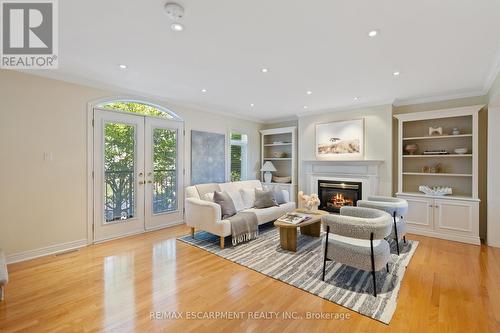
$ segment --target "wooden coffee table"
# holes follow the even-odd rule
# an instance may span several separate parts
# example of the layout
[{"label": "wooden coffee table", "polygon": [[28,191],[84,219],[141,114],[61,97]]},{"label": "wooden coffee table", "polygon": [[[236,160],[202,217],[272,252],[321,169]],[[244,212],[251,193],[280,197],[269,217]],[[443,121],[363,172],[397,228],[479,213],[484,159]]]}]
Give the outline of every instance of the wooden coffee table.
[{"label": "wooden coffee table", "polygon": [[[321,217],[330,213],[324,211],[319,210],[312,214],[307,213],[312,216],[311,219],[302,222],[297,224],[293,224],[277,221],[274,222],[274,225],[279,228],[280,238],[280,244],[282,249],[295,252],[297,251],[297,229],[300,228],[300,234],[307,235],[315,237],[319,237],[321,229]],[[297,208],[294,212],[301,213],[306,213],[305,211]]]}]

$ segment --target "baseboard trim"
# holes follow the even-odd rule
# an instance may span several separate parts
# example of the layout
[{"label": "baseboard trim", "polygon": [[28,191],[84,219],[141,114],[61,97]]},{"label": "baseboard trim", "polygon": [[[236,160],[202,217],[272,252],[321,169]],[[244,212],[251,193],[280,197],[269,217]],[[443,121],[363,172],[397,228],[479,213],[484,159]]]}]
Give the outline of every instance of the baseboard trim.
[{"label": "baseboard trim", "polygon": [[146,228],[146,232],[158,230],[174,226],[184,224],[184,220],[182,219],[180,220],[171,222],[157,226],[152,227],[148,228]]},{"label": "baseboard trim", "polygon": [[6,260],[8,264],[29,260],[49,255],[53,255],[58,253],[81,248],[87,246],[87,239],[82,239],[80,240],[63,243],[27,251],[9,254],[6,255]]},{"label": "baseboard trim", "polygon": [[407,232],[413,234],[436,238],[465,243],[477,245],[481,244],[480,238],[478,237],[463,236],[459,235],[445,234],[427,230],[417,229],[419,228],[414,228],[408,225]]}]

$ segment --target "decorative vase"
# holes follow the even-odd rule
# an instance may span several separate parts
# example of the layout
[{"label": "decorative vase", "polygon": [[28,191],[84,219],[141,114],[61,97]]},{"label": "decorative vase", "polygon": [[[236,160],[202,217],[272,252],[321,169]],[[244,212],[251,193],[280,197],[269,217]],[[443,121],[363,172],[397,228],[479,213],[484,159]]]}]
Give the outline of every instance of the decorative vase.
[{"label": "decorative vase", "polygon": [[406,153],[407,152],[410,155],[416,154],[415,153],[418,149],[419,148],[417,144],[409,144],[407,145],[406,145],[404,149]]}]

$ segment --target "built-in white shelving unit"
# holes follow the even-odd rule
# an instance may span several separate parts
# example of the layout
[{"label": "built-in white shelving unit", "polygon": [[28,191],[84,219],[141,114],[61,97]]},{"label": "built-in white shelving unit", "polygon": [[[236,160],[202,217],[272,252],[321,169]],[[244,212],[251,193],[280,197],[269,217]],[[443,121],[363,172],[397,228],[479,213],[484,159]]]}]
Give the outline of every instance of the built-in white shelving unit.
[{"label": "built-in white shelving unit", "polygon": [[[278,183],[274,182],[268,183],[264,183],[263,172],[261,172],[261,179],[263,183],[269,187],[273,187],[278,186],[289,191],[292,202],[296,200],[297,186],[297,158],[296,127],[286,127],[282,128],[278,128],[261,130],[261,166],[267,161],[271,161],[277,170],[272,175],[282,177],[291,177],[291,183]],[[276,153],[283,153],[287,155],[283,157],[275,157]]]},{"label": "built-in white shelving unit", "polygon": [[[480,244],[479,233],[478,163],[478,113],[483,106],[477,106],[395,115],[399,122],[398,181],[398,197],[406,199],[409,204],[409,211],[406,217],[410,232],[435,237],[476,244]],[[447,187],[451,187],[454,195],[446,196],[430,196],[418,191],[420,185]],[[429,127],[442,127],[442,135],[429,136]],[[419,149],[412,155],[405,152],[405,146],[415,143]],[[424,151],[437,151],[444,150],[449,154],[424,154]],[[457,154],[453,151],[457,148],[467,148],[467,154]],[[453,128],[459,128],[460,134],[452,135]]]}]

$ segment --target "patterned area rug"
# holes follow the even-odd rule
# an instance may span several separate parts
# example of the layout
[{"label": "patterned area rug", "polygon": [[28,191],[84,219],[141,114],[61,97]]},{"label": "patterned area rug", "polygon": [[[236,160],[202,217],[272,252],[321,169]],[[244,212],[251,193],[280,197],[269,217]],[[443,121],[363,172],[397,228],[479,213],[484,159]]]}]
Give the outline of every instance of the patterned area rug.
[{"label": "patterned area rug", "polygon": [[[406,244],[400,243],[401,256],[396,255],[395,241],[391,242],[392,262],[389,263],[389,273],[384,269],[376,273],[378,297],[373,297],[373,283],[371,273],[329,261],[327,263],[325,282],[321,280],[323,261],[323,250],[321,242],[322,237],[318,238],[299,234],[297,253],[281,250],[278,229],[271,226],[261,226],[259,238],[246,243],[228,247],[221,250],[219,246],[219,238],[206,232],[197,232],[194,240],[189,234],[178,239],[219,256],[296,287],[369,317],[387,324],[389,323],[396,309],[399,290],[406,268],[418,245],[417,241],[407,240]],[[232,243],[226,240],[226,244]]]}]

